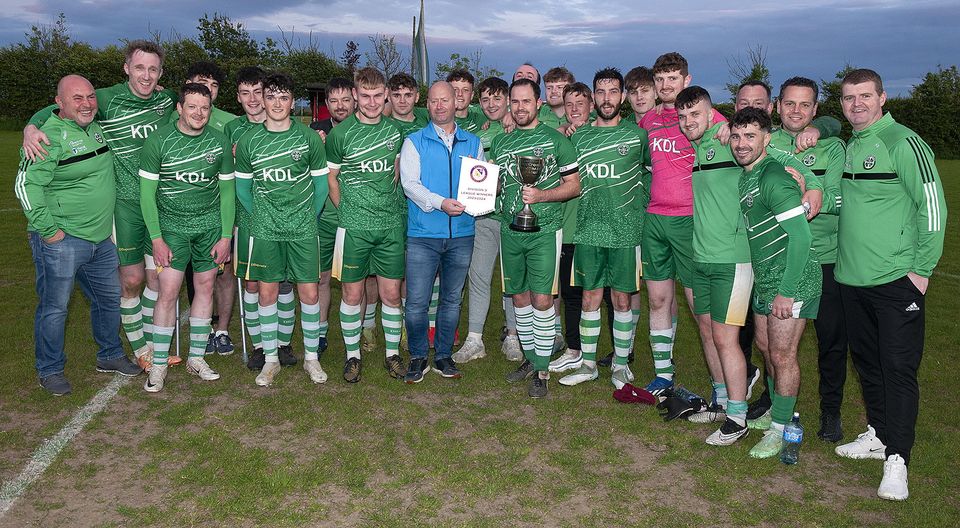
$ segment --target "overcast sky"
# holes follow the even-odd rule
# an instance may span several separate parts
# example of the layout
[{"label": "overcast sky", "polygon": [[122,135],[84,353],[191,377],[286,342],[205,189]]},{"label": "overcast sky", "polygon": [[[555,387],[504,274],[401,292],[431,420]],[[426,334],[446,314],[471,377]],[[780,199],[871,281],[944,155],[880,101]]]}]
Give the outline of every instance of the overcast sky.
[{"label": "overcast sky", "polygon": [[[739,57],[745,61],[748,47],[763,46],[775,86],[793,74],[829,80],[846,64],[878,70],[890,95],[907,94],[926,72],[960,62],[960,1],[860,1],[798,0],[793,2],[639,1],[616,2],[486,0],[482,2],[426,0],[427,44],[432,64],[448,58],[453,51],[466,54],[482,48],[484,62],[511,75],[517,65],[528,60],[544,71],[551,66],[565,65],[580,79],[588,82],[597,68],[613,64],[624,71],[636,65],[650,65],[661,52],[679,51],[689,60],[694,82],[718,93],[730,79],[728,63]],[[276,36],[279,28],[294,29],[302,38],[311,30],[322,50],[340,56],[347,40],[356,40],[365,49],[368,35],[379,33],[395,35],[405,52],[409,52],[413,16],[418,14],[419,4],[416,0],[205,0],[85,0],[70,2],[46,0],[5,0],[0,19],[0,44],[20,43],[31,24],[49,24],[64,11],[72,38],[98,45],[147,36],[153,31],[194,36],[198,19],[205,13],[219,12],[244,23],[255,37]],[[617,5],[624,7],[614,13],[608,9]]]}]

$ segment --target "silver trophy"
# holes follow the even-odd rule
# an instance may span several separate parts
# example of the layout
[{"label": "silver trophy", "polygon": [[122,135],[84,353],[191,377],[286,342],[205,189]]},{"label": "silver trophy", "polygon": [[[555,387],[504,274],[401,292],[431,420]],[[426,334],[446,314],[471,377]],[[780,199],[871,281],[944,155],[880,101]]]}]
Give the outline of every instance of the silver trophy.
[{"label": "silver trophy", "polygon": [[[516,175],[512,176],[523,186],[535,186],[539,184],[543,175],[545,166],[545,161],[543,158],[530,156],[521,156],[517,155],[517,163],[519,178],[518,180]],[[524,204],[524,207],[516,214],[514,219],[510,226],[511,230],[522,232],[536,232],[540,230],[538,223],[538,217],[532,210],[529,204]]]}]

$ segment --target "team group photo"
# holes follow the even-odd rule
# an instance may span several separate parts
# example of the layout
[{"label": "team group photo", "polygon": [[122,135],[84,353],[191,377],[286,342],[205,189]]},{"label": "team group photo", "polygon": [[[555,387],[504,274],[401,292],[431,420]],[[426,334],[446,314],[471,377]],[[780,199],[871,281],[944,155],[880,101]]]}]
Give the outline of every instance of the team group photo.
[{"label": "team group photo", "polygon": [[[197,36],[126,33],[99,49],[71,37],[65,14],[2,48],[0,92],[15,103],[0,119],[8,184],[4,228],[9,262],[0,280],[5,292],[0,442],[10,456],[0,466],[0,526],[590,526],[633,525],[938,526],[960,520],[953,408],[960,252],[948,210],[957,198],[960,80],[956,66],[925,62],[906,86],[896,58],[852,56],[835,77],[808,66],[767,63],[777,44],[724,43],[726,80],[692,40],[650,42],[628,54],[575,59],[579,46],[560,44],[563,60],[522,48],[494,58],[479,51],[432,63],[426,49],[432,16],[441,25],[431,49],[450,46],[439,5],[408,9],[406,30],[348,41],[341,56],[292,30],[259,41],[240,17],[202,14]],[[46,81],[29,86],[36,65]]]}]

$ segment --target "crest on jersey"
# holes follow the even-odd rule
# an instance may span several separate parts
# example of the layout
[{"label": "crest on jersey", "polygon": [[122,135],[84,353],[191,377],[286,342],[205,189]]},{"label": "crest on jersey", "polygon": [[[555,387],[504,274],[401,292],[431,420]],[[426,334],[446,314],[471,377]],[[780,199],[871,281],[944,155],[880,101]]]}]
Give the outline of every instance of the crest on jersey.
[{"label": "crest on jersey", "polygon": [[386,144],[386,148],[389,150],[394,150],[395,146],[396,146],[394,141],[392,140],[388,140]]},{"label": "crest on jersey", "polygon": [[157,108],[156,111],[158,115],[163,116],[164,114],[164,108]]},{"label": "crest on jersey", "polygon": [[542,157],[544,152],[542,147],[535,147],[532,152],[535,157]]},{"label": "crest on jersey", "polygon": [[752,192],[746,195],[745,200],[746,204],[748,207],[752,207],[754,201],[754,197]]},{"label": "crest on jersey", "polygon": [[625,156],[628,154],[629,150],[629,146],[626,144],[621,144],[617,146],[617,151],[621,156]]},{"label": "crest on jersey", "polygon": [[206,160],[208,164],[213,164],[216,162],[216,158],[217,158],[215,153],[211,151],[205,154],[205,160]]},{"label": "crest on jersey", "polygon": [[302,153],[298,150],[295,150],[291,152],[291,157],[294,161],[298,161],[302,158]]},{"label": "crest on jersey", "polygon": [[868,170],[872,169],[875,165],[876,161],[875,157],[871,155],[864,159],[863,166],[864,169]]},{"label": "crest on jersey", "polygon": [[706,156],[706,161],[710,161],[715,157],[716,153],[715,149],[711,148],[707,151]]},{"label": "crest on jersey", "polygon": [[808,167],[813,166],[816,162],[817,158],[816,158],[815,154],[810,153],[803,157],[801,161],[804,165]]},{"label": "crest on jersey", "polygon": [[104,140],[102,136],[99,132],[97,132],[94,134],[94,138],[97,142],[102,144],[104,141]]}]

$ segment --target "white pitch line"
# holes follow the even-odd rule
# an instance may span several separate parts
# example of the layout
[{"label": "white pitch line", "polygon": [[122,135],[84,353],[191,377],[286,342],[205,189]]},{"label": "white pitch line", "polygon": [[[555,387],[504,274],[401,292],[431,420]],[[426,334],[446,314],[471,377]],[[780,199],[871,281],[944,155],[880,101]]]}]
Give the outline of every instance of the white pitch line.
[{"label": "white pitch line", "polygon": [[104,409],[112,398],[117,394],[121,387],[129,383],[132,378],[116,374],[113,380],[96,394],[85,406],[78,410],[72,419],[54,436],[43,443],[34,453],[24,470],[14,479],[3,484],[0,490],[0,519],[4,516],[14,503],[26,490],[52,463],[60,452],[74,436],[79,433],[94,416]]}]

